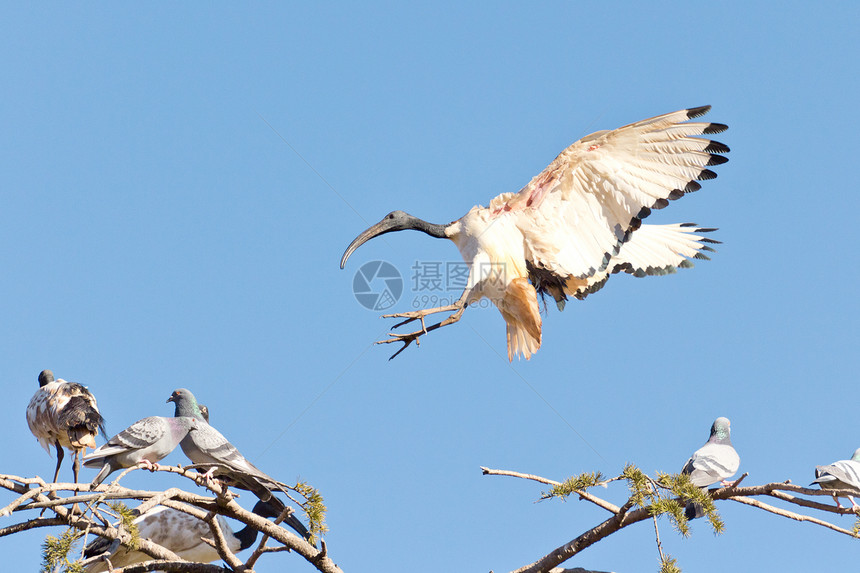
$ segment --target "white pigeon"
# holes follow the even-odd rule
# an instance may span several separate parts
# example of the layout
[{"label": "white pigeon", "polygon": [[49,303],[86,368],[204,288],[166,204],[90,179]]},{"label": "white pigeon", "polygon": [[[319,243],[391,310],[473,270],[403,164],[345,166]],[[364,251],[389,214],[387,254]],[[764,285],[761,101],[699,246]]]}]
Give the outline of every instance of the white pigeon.
[{"label": "white pigeon", "polygon": [[132,467],[139,464],[144,467],[157,467],[157,462],[170,454],[189,432],[202,425],[198,420],[188,417],[176,418],[153,416],[138,421],[113,437],[106,443],[84,458],[84,467],[101,467],[100,471],[91,484],[92,488],[98,485],[109,475],[116,470]]},{"label": "white pigeon", "polygon": [[[816,466],[815,473],[816,478],[810,485],[817,484],[823,489],[839,489],[856,490],[860,496],[860,449],[857,449],[850,460],[842,460],[834,462],[830,465]],[[856,510],[860,509],[860,505],[856,503],[852,496],[848,495],[848,499],[852,502],[852,509]],[[832,497],[840,509],[842,507],[837,496]]]},{"label": "white pigeon", "polygon": [[[714,422],[711,428],[709,438],[705,445],[693,453],[682,469],[682,473],[689,475],[692,483],[699,487],[706,487],[719,482],[722,486],[730,485],[726,480],[735,474],[739,467],[740,459],[731,442],[730,429],[730,421],[724,417],[719,417]],[[704,511],[700,504],[689,503],[685,510],[688,519],[703,517]]]}]

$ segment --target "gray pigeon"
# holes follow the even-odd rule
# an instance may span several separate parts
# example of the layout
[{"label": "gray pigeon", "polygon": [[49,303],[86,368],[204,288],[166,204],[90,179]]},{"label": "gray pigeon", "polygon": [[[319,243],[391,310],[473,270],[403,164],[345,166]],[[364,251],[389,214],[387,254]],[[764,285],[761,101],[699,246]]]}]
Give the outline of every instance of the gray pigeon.
[{"label": "gray pigeon", "polygon": [[111,438],[108,442],[83,458],[85,467],[102,467],[91,484],[92,488],[98,485],[109,475],[118,469],[132,467],[139,464],[145,467],[151,467],[172,452],[188,433],[203,424],[192,417],[167,417],[153,416],[138,421]]},{"label": "gray pigeon", "polygon": [[[188,389],[177,389],[166,401],[175,403],[175,415],[178,419],[189,417],[198,421],[198,428],[184,437],[180,443],[182,450],[194,464],[217,464],[205,473],[206,480],[216,476],[233,486],[251,491],[261,500],[272,504],[279,513],[286,508],[282,501],[273,495],[274,489],[286,493],[287,485],[274,479],[260,470],[249,461],[217,430],[205,421],[208,417],[208,409],[205,418],[193,394]],[[284,521],[308,540],[310,535],[304,525],[291,514]]]},{"label": "gray pigeon", "polygon": [[[714,422],[710,431],[710,436],[705,445],[693,453],[682,469],[682,473],[690,476],[691,482],[695,485],[703,488],[719,482],[724,486],[729,484],[725,480],[735,474],[739,467],[740,459],[731,442],[730,431],[730,421],[724,417],[719,417]],[[704,510],[701,505],[690,502],[685,509],[685,514],[688,519],[698,518],[704,516]]]},{"label": "gray pigeon", "polygon": [[[815,473],[816,478],[810,485],[817,484],[823,489],[839,489],[856,490],[860,496],[860,449],[857,449],[850,460],[843,460],[837,461],[829,465],[820,466],[816,466]],[[852,504],[852,509],[856,510],[860,509],[860,507],[854,500],[852,496],[847,496]],[[842,507],[837,497],[834,494],[833,498],[839,508]]]}]

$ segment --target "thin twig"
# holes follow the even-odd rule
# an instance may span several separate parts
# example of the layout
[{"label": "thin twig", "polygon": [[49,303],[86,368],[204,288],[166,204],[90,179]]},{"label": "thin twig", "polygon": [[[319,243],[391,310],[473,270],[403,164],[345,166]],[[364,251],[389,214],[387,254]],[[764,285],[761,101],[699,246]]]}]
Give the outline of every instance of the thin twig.
[{"label": "thin twig", "polygon": [[752,506],[769,512],[774,514],[801,522],[806,521],[838,532],[853,537],[857,537],[853,532],[830,523],[813,517],[800,514],[772,506],[758,500],[743,496],[734,496],[727,499]]},{"label": "thin twig", "polygon": [[[665,558],[664,554],[662,550],[662,546],[658,527],[657,516],[656,514],[652,514],[652,516],[654,527],[657,547],[660,558],[661,563],[665,563]],[[649,488],[656,496],[656,489],[654,483],[649,483]]]}]

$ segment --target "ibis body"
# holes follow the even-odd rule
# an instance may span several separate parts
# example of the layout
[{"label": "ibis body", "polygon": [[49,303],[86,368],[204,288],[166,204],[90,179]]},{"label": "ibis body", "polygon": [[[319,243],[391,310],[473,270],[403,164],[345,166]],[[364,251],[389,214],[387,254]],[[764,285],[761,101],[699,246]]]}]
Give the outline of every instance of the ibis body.
[{"label": "ibis body", "polygon": [[57,463],[52,481],[56,482],[64,455],[64,447],[74,453],[73,470],[75,483],[77,483],[80,464],[80,455],[88,448],[96,449],[95,438],[100,430],[104,433],[104,419],[99,412],[95,396],[83,385],[55,378],[51,370],[43,370],[39,376],[40,389],[33,396],[28,406],[26,414],[28,425],[31,431],[49,454],[51,445],[56,447]]}]

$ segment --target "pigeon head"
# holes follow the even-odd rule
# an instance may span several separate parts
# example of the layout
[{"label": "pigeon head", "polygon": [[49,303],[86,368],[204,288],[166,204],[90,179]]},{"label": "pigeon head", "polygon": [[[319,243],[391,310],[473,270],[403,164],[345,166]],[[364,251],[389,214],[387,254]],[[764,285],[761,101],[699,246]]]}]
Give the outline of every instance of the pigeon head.
[{"label": "pigeon head", "polygon": [[38,379],[40,387],[43,387],[48,384],[55,381],[53,372],[50,370],[43,370],[39,375]]},{"label": "pigeon head", "polygon": [[730,420],[724,417],[719,417],[714,422],[711,428],[709,442],[725,444],[731,444],[730,433]]},{"label": "pigeon head", "polygon": [[175,403],[175,417],[189,417],[205,421],[199,406],[194,395],[188,390],[183,388],[175,390],[166,401]]}]

